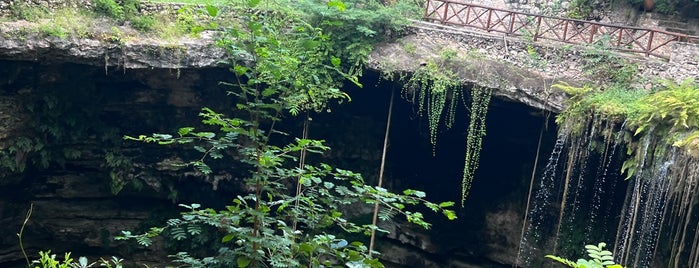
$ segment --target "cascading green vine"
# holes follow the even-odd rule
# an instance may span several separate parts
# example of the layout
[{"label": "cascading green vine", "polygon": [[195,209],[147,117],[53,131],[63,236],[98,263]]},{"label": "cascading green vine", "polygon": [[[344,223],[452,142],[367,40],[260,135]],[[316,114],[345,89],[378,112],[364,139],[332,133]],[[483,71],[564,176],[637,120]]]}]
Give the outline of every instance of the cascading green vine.
[{"label": "cascading green vine", "polygon": [[456,76],[453,72],[441,68],[434,62],[430,62],[416,71],[405,84],[402,91],[403,97],[418,105],[417,113],[421,116],[427,116],[429,125],[430,139],[434,155],[436,151],[437,137],[438,129],[443,116],[445,107],[449,108],[445,117],[445,127],[450,128],[453,124],[455,114],[455,110],[460,94],[458,88],[461,84],[460,80]]},{"label": "cascading green vine", "polygon": [[[402,94],[404,98],[417,105],[417,115],[426,116],[429,126],[430,142],[432,146],[432,155],[436,154],[437,136],[441,121],[444,121],[444,125],[448,130],[452,127],[456,117],[456,107],[460,100],[464,100],[463,92],[460,88],[461,82],[454,72],[432,61],[417,69],[404,85]],[[462,207],[469,192],[478,167],[483,138],[485,134],[485,120],[492,93],[491,89],[474,86],[471,91],[470,116],[466,141],[466,152],[464,163],[462,182]]]},{"label": "cascading green vine", "polygon": [[460,90],[452,90],[451,93],[450,100],[449,105],[446,116],[445,125],[448,129],[452,127],[455,120],[456,112],[456,103],[457,105],[459,99],[461,99],[462,95],[462,91]]},{"label": "cascading green vine", "polygon": [[473,87],[471,91],[471,100],[470,118],[466,143],[466,153],[464,161],[464,166],[462,182],[462,198],[461,202],[463,208],[466,197],[468,196],[475,173],[478,167],[483,138],[486,134],[485,123],[488,107],[492,94],[492,90],[479,87]]}]

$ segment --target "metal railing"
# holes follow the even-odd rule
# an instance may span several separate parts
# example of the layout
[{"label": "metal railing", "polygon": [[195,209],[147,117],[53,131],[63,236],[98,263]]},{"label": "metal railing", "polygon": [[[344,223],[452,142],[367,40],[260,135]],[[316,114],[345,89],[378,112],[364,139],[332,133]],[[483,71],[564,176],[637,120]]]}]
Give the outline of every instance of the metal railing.
[{"label": "metal railing", "polygon": [[490,32],[496,32],[529,38],[534,41],[541,39],[553,40],[573,44],[592,44],[601,43],[618,50],[645,54],[647,56],[651,55],[668,59],[671,54],[671,47],[667,45],[674,41],[687,42],[699,42],[699,37],[659,30],[615,25],[573,19],[553,17],[506,10],[462,2],[454,0],[427,0],[424,18],[435,22],[476,28]]}]

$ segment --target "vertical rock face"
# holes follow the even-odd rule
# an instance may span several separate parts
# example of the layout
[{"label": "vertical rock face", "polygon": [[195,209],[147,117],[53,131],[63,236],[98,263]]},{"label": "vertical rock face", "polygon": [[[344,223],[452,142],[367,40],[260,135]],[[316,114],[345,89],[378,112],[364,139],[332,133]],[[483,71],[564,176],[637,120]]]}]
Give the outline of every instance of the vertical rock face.
[{"label": "vertical rock face", "polygon": [[[227,71],[222,69],[180,70],[113,70],[77,64],[47,64],[11,61],[1,61],[0,68],[3,79],[0,83],[0,158],[2,166],[0,174],[0,223],[5,227],[0,230],[0,266],[8,267],[15,263],[21,267],[24,263],[16,235],[29,208],[34,207],[24,231],[23,240],[27,252],[35,256],[37,251],[50,249],[54,252],[73,251],[79,255],[118,255],[130,260],[147,263],[160,262],[165,258],[164,251],[139,249],[130,244],[114,242],[114,237],[122,230],[136,230],[159,224],[163,218],[179,211],[173,200],[192,202],[197,193],[186,189],[210,190],[211,186],[200,180],[180,180],[186,175],[158,167],[158,163],[169,156],[156,148],[123,142],[121,136],[173,131],[178,126],[190,125],[198,121],[197,114],[201,107],[221,108],[228,104],[224,89],[218,86],[218,82],[226,79]],[[120,156],[124,164],[117,166],[115,156]],[[191,185],[176,192],[182,183]],[[114,183],[125,179],[122,186]],[[139,191],[132,185],[142,185]],[[112,193],[123,188],[117,196]],[[220,193],[213,192],[211,199]]]}]

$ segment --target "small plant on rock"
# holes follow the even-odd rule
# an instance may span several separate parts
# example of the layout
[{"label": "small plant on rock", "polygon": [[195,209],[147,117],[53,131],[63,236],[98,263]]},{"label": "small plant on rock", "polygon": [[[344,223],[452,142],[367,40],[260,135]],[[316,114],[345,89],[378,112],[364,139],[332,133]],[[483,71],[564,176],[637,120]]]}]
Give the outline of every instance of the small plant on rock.
[{"label": "small plant on rock", "polygon": [[575,262],[564,258],[552,255],[546,255],[545,257],[556,261],[565,265],[569,267],[580,268],[624,268],[624,266],[618,264],[613,261],[613,253],[610,251],[604,249],[607,243],[602,242],[597,245],[586,245],[585,248],[587,252],[590,259],[579,259]]}]

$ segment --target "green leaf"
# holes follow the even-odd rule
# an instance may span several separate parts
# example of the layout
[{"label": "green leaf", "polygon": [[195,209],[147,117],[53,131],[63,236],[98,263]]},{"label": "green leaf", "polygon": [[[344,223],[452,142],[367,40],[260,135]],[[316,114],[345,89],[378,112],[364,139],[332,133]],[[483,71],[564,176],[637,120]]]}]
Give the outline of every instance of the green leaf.
[{"label": "green leaf", "polygon": [[206,138],[210,139],[215,137],[216,135],[215,133],[209,132],[198,132],[193,134],[198,137]]},{"label": "green leaf", "polygon": [[455,202],[451,201],[445,201],[447,202],[442,202],[437,205],[441,208],[451,207],[455,205]]},{"label": "green leaf", "polygon": [[414,191],[412,195],[413,195],[417,197],[422,198],[426,197],[426,193],[422,191],[416,191],[418,190]]},{"label": "green leaf", "polygon": [[339,67],[341,63],[341,59],[337,57],[331,56],[331,64],[335,67]]},{"label": "green leaf", "polygon": [[249,0],[247,1],[248,7],[256,7],[260,2],[260,0]]},{"label": "green leaf", "polygon": [[245,66],[241,65],[237,65],[233,67],[233,69],[234,73],[238,76],[242,76],[243,75],[249,71],[249,68]]},{"label": "green leaf", "polygon": [[303,44],[302,45],[306,50],[310,50],[314,49],[319,46],[319,42],[312,40],[304,40]]},{"label": "green leaf", "polygon": [[160,139],[171,139],[172,137],[172,135],[166,134],[152,134],[153,138]]},{"label": "green leaf", "polygon": [[205,8],[208,14],[208,15],[213,17],[217,16],[219,10],[218,9],[218,8],[212,5],[206,5]]},{"label": "green leaf", "polygon": [[188,134],[196,128],[190,127],[183,127],[178,130],[178,134],[181,136],[184,136]]},{"label": "green leaf", "polygon": [[299,251],[309,254],[313,252],[313,246],[312,246],[308,243],[301,243],[299,246]]},{"label": "green leaf", "polygon": [[239,268],[244,268],[249,266],[251,262],[251,258],[250,260],[249,258],[244,256],[241,256],[237,258],[237,264]]},{"label": "green leaf", "polygon": [[265,89],[262,92],[263,97],[268,97],[274,95],[277,91],[274,89],[270,87]]},{"label": "green leaf", "polygon": [[222,238],[221,241],[222,243],[226,243],[231,241],[235,236],[232,234],[228,234]]},{"label": "green leaf", "polygon": [[[254,22],[250,22],[249,24],[248,22],[248,27],[251,31],[255,32],[259,32],[262,28],[263,25],[260,23]],[[251,1],[255,1],[259,2],[259,0],[249,0]]]},{"label": "green leaf", "polygon": [[345,11],[346,7],[346,5],[340,0],[330,0],[327,5],[328,5],[329,8],[336,8],[338,11],[343,12]]},{"label": "green leaf", "polygon": [[219,159],[223,158],[223,155],[218,151],[211,151],[209,155],[211,158],[215,159]]},{"label": "green leaf", "polygon": [[444,209],[443,214],[448,218],[446,219],[453,220],[457,219],[456,213],[454,211],[450,210],[445,210]]}]

